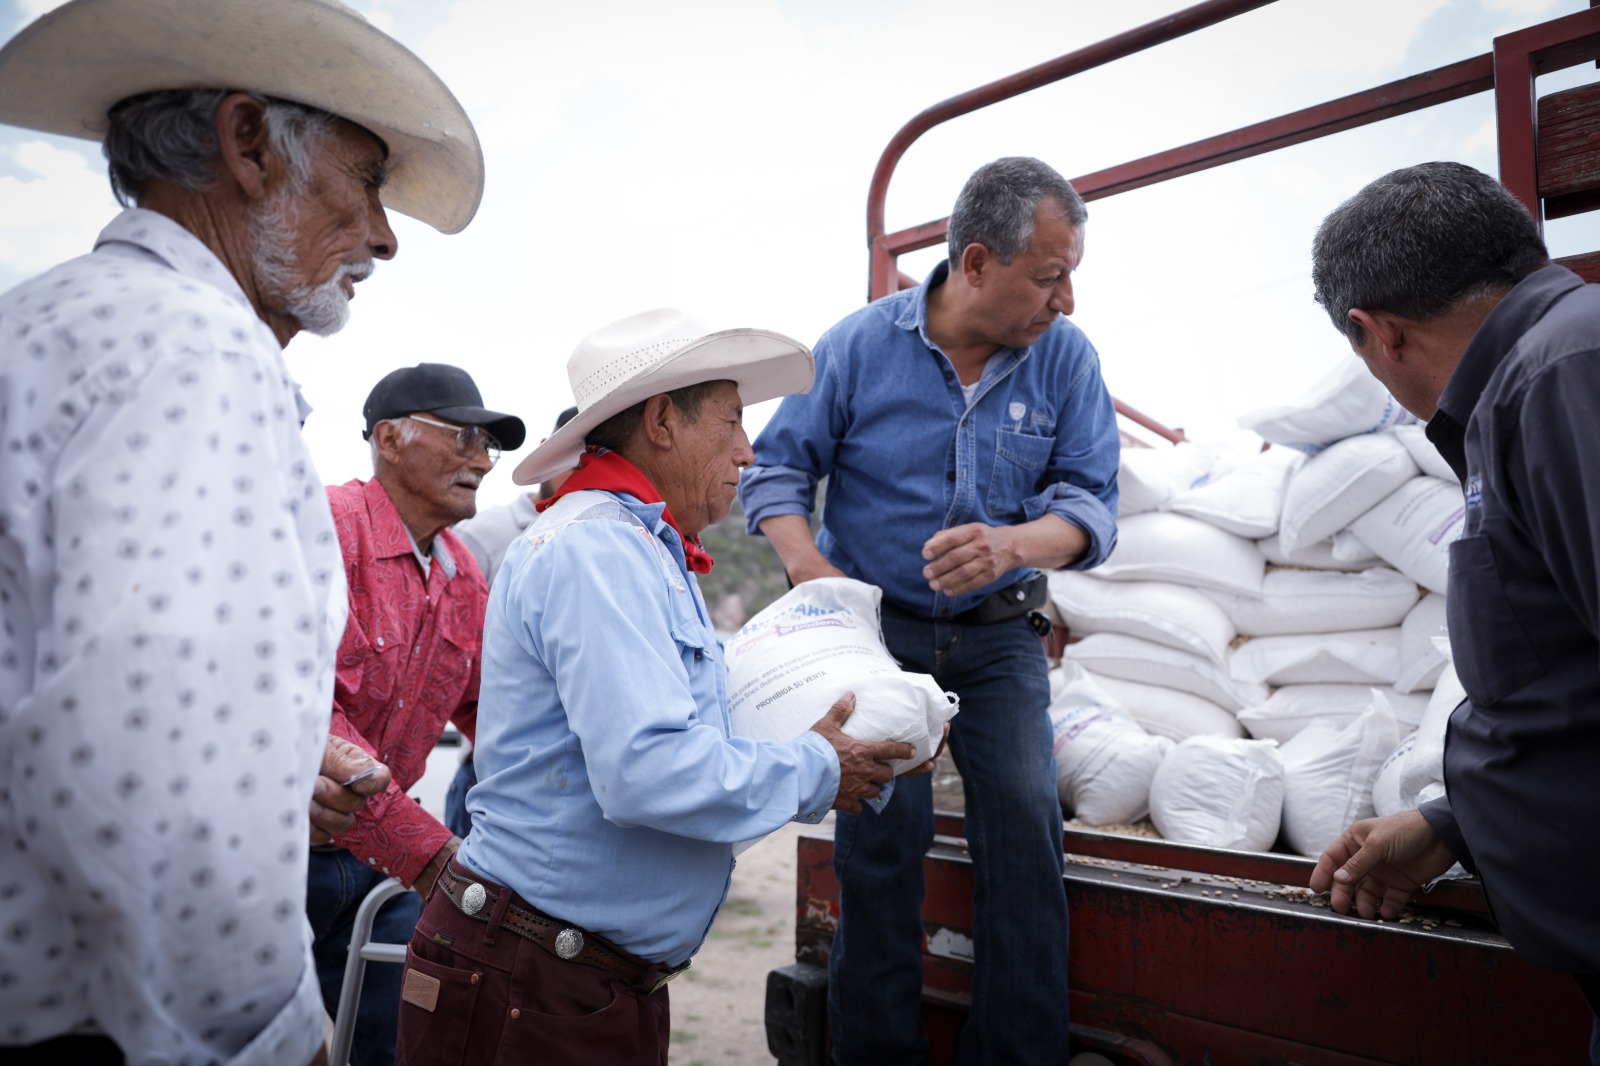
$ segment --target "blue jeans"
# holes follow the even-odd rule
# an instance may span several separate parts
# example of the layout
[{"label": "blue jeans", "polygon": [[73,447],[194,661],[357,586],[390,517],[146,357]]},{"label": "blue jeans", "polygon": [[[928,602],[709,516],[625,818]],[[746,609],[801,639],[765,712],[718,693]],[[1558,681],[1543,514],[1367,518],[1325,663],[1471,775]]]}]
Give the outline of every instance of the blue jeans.
[{"label": "blue jeans", "polygon": [[472,753],[469,749],[448,788],[444,802],[444,823],[454,835],[464,840],[471,833],[472,817],[466,806],[466,793],[478,783]]},{"label": "blue jeans", "polygon": [[[887,646],[907,671],[928,673],[962,699],[948,743],[964,784],[967,834],[975,874],[973,1002],[955,1052],[960,1064],[1065,1064],[1069,1056],[1067,981],[1068,917],[1063,881],[1062,813],[1058,798],[1048,717],[1049,683],[1040,641],[1025,617],[988,625],[928,621],[884,605],[882,622]],[[829,963],[829,1009],[834,1061],[842,1066],[895,1066],[928,1062],[927,1040],[921,1029],[923,858],[934,836],[931,778],[899,778],[893,796],[880,814],[836,815],[834,866],[841,888],[841,912]]]},{"label": "blue jeans", "polygon": [[[369,892],[388,877],[343,849],[335,851],[312,851],[309,857],[307,913],[314,937],[313,952],[325,1006],[331,1017],[337,1009],[356,910]],[[390,1066],[394,1062],[403,971],[403,966],[382,962],[369,962],[365,969],[350,1059],[355,1066]],[[371,939],[380,942],[408,944],[421,911],[422,899],[412,891],[390,898],[378,912]]]}]

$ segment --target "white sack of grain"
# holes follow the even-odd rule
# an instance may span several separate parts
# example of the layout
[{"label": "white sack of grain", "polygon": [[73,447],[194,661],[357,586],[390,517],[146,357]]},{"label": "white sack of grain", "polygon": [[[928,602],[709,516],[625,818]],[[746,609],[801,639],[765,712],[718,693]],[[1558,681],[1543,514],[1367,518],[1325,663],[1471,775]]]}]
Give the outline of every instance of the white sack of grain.
[{"label": "white sack of grain", "polygon": [[1346,531],[1341,531],[1330,538],[1291,552],[1283,550],[1280,536],[1276,534],[1257,541],[1257,545],[1269,564],[1314,569],[1343,571],[1358,570],[1382,562],[1379,558],[1361,545],[1358,539]]},{"label": "white sack of grain", "polygon": [[1222,609],[1199,590],[1166,582],[1108,582],[1082,572],[1056,570],[1048,574],[1050,601],[1070,633],[1083,636],[1104,632],[1122,633],[1205,656],[1218,664],[1225,662],[1228,646],[1237,634]]},{"label": "white sack of grain", "polygon": [[1063,653],[1064,660],[1077,662],[1096,674],[1175,689],[1195,695],[1233,711],[1265,700],[1267,693],[1264,685],[1238,681],[1229,676],[1228,668],[1200,655],[1119,633],[1099,633],[1067,646]]},{"label": "white sack of grain", "polygon": [[1373,784],[1372,802],[1375,814],[1380,817],[1386,817],[1412,808],[1407,807],[1401,793],[1401,778],[1404,765],[1414,748],[1417,740],[1417,732],[1413,730],[1406,734],[1392,753],[1383,762]]},{"label": "white sack of grain", "polygon": [[932,758],[942,737],[944,724],[957,712],[957,695],[943,691],[930,675],[902,671],[884,646],[879,621],[881,589],[849,578],[837,577],[803,582],[756,615],[725,644],[731,734],[754,740],[790,741],[814,725],[845,692],[855,692],[856,708],[842,728],[845,733],[863,741],[890,740],[908,743],[916,750],[912,758],[890,762],[897,775]]},{"label": "white sack of grain", "polygon": [[1450,716],[1466,696],[1454,670],[1447,666],[1439,678],[1417,732],[1415,745],[1402,765],[1399,783],[1399,796],[1406,809],[1411,809],[1442,793],[1444,785],[1443,759],[1446,733]]},{"label": "white sack of grain", "polygon": [[1359,358],[1342,358],[1329,374],[1297,402],[1259,409],[1239,418],[1239,425],[1260,435],[1263,439],[1313,454],[1338,441],[1358,435],[1375,433],[1391,426],[1415,423],[1417,419],[1403,408],[1367,370]]},{"label": "white sack of grain", "polygon": [[1397,571],[1381,566],[1353,573],[1294,569],[1273,570],[1266,573],[1260,596],[1248,596],[1210,591],[1206,593],[1224,612],[1240,636],[1258,636],[1333,632],[1344,630],[1384,628],[1400,624],[1418,602],[1417,585]]},{"label": "white sack of grain", "polygon": [[1376,565],[1382,561],[1360,538],[1351,531],[1347,529],[1338,531],[1330,538],[1332,558],[1346,569],[1352,570],[1361,569]]},{"label": "white sack of grain", "polygon": [[[1390,433],[1353,437],[1336,443],[1314,456],[1291,476],[1284,498],[1279,534],[1283,550],[1294,551],[1314,544],[1343,529],[1420,473],[1404,446]],[[1362,536],[1376,552],[1378,547]]]},{"label": "white sack of grain", "polygon": [[1401,692],[1408,693],[1432,689],[1449,660],[1449,651],[1445,595],[1430,591],[1407,615],[1401,625],[1400,668],[1394,687]]},{"label": "white sack of grain", "polygon": [[1428,590],[1441,593],[1447,592],[1449,545],[1461,534],[1465,519],[1465,508],[1461,490],[1457,482],[1428,477],[1417,477],[1409,481],[1351,523],[1351,530],[1382,559]]},{"label": "white sack of grain", "polygon": [[1176,493],[1206,481],[1217,458],[1218,448],[1209,444],[1190,442],[1180,442],[1169,447],[1164,445],[1147,448],[1125,448],[1121,451],[1118,481],[1119,492],[1118,513],[1119,518],[1163,509]]},{"label": "white sack of grain", "polygon": [[1283,804],[1284,770],[1274,742],[1199,736],[1181,742],[1165,757],[1150,786],[1150,816],[1157,830],[1168,840],[1211,847],[1263,851],[1270,848],[1277,836]]},{"label": "white sack of grain", "polygon": [[1296,684],[1277,687],[1263,704],[1246,708],[1238,713],[1237,720],[1252,737],[1286,742],[1315,721],[1328,721],[1339,727],[1349,724],[1372,707],[1378,698],[1385,700],[1390,711],[1404,730],[1414,729],[1421,720],[1429,701],[1427,694],[1402,694],[1389,687],[1353,684]]},{"label": "white sack of grain", "polygon": [[1369,709],[1343,727],[1328,721],[1314,722],[1279,749],[1284,771],[1283,831],[1289,847],[1302,855],[1317,856],[1351,824],[1374,813],[1372,798],[1374,782],[1386,757],[1390,755],[1398,743],[1398,727],[1381,694]]},{"label": "white sack of grain", "polygon": [[1171,512],[1196,518],[1242,537],[1258,539],[1275,533],[1278,527],[1284,493],[1289,477],[1306,459],[1303,453],[1283,447],[1221,455],[1205,483],[1175,493],[1165,508]]},{"label": "white sack of grain", "polygon": [[1424,424],[1397,426],[1392,431],[1407,449],[1423,474],[1452,482],[1458,482],[1455,473],[1431,441],[1427,438]]},{"label": "white sack of grain", "polygon": [[1231,711],[1192,693],[1150,684],[1102,675],[1090,675],[1107,694],[1150,734],[1180,742],[1192,736],[1206,735],[1241,739],[1246,733]]},{"label": "white sack of grain", "polygon": [[1169,738],[1150,735],[1080,668],[1068,663],[1062,669],[1067,682],[1050,706],[1059,797],[1074,817],[1092,826],[1135,822],[1147,815],[1150,783],[1165,754],[1174,744]]},{"label": "white sack of grain", "polygon": [[1164,581],[1195,587],[1250,594],[1259,593],[1267,562],[1254,542],[1188,516],[1164,513],[1137,514],[1119,523],[1118,542],[1108,559],[1093,571],[1099,579],[1119,581]]},{"label": "white sack of grain", "polygon": [[1236,682],[1275,685],[1336,683],[1392,685],[1399,671],[1400,626],[1361,630],[1336,633],[1269,636],[1252,639],[1236,647],[1230,655],[1229,671]]}]

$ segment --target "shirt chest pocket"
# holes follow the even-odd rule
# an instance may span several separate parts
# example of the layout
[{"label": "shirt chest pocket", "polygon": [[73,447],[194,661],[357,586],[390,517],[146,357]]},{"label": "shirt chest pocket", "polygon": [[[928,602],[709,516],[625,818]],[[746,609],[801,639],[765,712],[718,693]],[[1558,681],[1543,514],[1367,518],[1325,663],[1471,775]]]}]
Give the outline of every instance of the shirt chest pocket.
[{"label": "shirt chest pocket", "polygon": [[1463,536],[1450,545],[1447,614],[1455,671],[1474,703],[1490,706],[1542,677],[1545,672],[1517,612],[1506,593],[1491,541],[1484,535]]},{"label": "shirt chest pocket", "polygon": [[688,678],[696,709],[696,716],[705,723],[718,726],[726,734],[729,730],[723,686],[723,674],[720,656],[709,635],[697,619],[681,620],[673,626],[672,635]]},{"label": "shirt chest pocket", "polygon": [[1054,446],[1054,438],[1023,433],[999,428],[996,435],[995,459],[987,500],[987,510],[996,517],[1020,514],[1022,501],[1038,492],[1039,482],[1049,463]]}]

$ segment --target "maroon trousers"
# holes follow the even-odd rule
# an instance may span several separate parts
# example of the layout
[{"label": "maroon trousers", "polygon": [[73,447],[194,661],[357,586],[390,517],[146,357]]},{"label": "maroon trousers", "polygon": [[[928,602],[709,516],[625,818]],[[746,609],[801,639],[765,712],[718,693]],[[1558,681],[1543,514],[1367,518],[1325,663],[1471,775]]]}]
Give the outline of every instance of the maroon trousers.
[{"label": "maroon trousers", "polygon": [[[653,993],[633,988],[594,966],[563,959],[500,924],[495,915],[487,922],[463,914],[443,892],[436,889],[427,901],[408,950],[399,1022],[397,1066],[480,1066],[536,1063],[540,1066],[666,1066],[669,1041],[669,1001],[665,985]],[[496,896],[509,890],[483,882]]]}]

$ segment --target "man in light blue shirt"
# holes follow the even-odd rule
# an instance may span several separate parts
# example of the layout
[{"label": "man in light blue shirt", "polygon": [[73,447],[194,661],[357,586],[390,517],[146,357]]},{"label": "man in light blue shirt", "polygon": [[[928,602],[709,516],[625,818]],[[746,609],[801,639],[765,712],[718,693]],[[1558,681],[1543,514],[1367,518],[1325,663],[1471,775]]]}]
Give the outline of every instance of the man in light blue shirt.
[{"label": "man in light blue shirt", "polygon": [[[770,538],[794,583],[837,573],[881,586],[887,646],[907,670],[928,672],[962,699],[948,742],[964,783],[967,833],[976,873],[974,998],[956,1055],[962,1063],[1065,1063],[1067,1059],[1067,911],[1063,885],[1062,824],[1053,768],[1046,661],[1028,609],[1043,604],[1042,567],[1089,568],[1104,560],[1115,544],[1119,434],[1093,346],[1066,318],[1074,308],[1072,275],[1083,255],[1085,207],[1072,186],[1039,160],[1008,157],[982,167],[968,180],[949,219],[949,255],[919,288],[883,298],[841,321],[816,344],[817,382],[810,394],[787,397],[756,442],[756,459],[739,488],[750,529]],[[881,1066],[927,1062],[928,1048],[920,1027],[922,859],[933,837],[931,788],[926,777],[900,782],[882,811],[839,816],[835,852],[842,911],[829,962],[830,1022],[836,1063]],[[807,519],[821,478],[829,479],[820,531],[814,542]]]},{"label": "man in light blue shirt", "polygon": [[475,761],[481,778],[467,798],[474,826],[418,922],[405,977],[399,1040],[402,1064],[527,1060],[545,1065],[664,1063],[669,1035],[666,980],[684,967],[701,943],[728,890],[733,843],[767,834],[793,818],[816,822],[831,808],[857,810],[891,778],[887,760],[911,757],[907,744],[857,742],[839,731],[854,705],[847,695],[801,738],[783,744],[730,738],[723,654],[695,579],[712,565],[697,534],[727,514],[752,449],[742,427],[742,406],[809,386],[813,363],[804,345],[761,329],[708,333],[677,312],[657,310],[617,322],[582,341],[568,364],[580,412],[517,467],[517,483],[539,482],[581,463],[509,550],[493,587],[486,619]]}]

